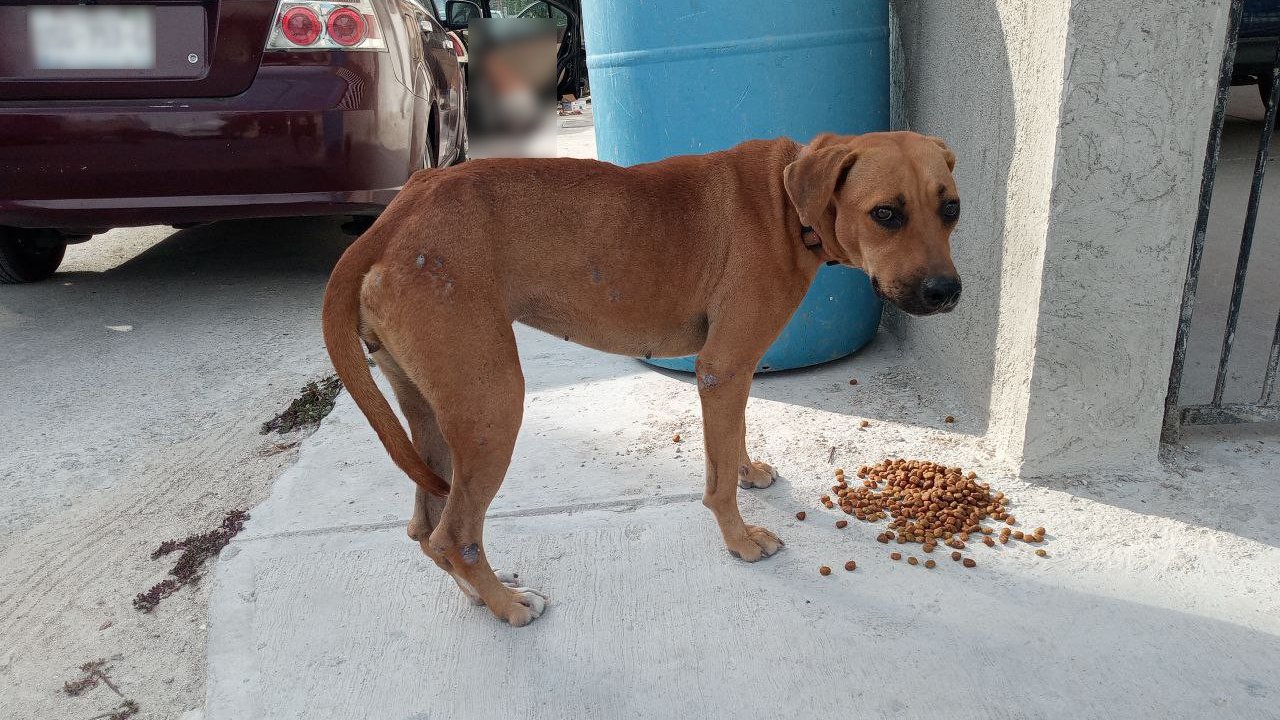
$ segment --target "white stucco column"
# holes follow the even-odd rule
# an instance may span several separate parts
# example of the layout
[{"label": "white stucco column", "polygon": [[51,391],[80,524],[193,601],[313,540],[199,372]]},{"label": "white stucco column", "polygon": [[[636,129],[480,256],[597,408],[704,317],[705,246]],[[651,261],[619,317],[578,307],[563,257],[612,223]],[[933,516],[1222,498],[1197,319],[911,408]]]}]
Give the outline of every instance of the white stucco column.
[{"label": "white stucco column", "polygon": [[898,121],[910,129],[946,137],[958,155],[957,177],[965,209],[953,245],[966,288],[960,308],[946,319],[893,316],[888,322],[914,360],[947,385],[958,388],[969,411],[986,417],[987,436],[1001,460],[1028,476],[1129,468],[1154,461],[1211,112],[1226,24],[1227,0],[1175,4],[1141,0],[1121,6],[1102,0],[975,0],[969,3],[924,4],[895,0],[899,35],[896,71]]}]

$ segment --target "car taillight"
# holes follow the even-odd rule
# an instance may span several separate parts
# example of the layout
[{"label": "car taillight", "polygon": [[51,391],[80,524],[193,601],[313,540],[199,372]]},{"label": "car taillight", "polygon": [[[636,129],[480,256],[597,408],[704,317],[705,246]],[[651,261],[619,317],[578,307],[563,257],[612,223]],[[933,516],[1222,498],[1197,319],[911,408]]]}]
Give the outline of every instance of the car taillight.
[{"label": "car taillight", "polygon": [[308,0],[279,0],[275,22],[265,50],[274,51],[354,50],[385,51],[387,46],[380,31],[378,20],[369,0],[349,0],[345,2],[323,2]]},{"label": "car taillight", "polygon": [[448,35],[452,44],[452,48],[457,58],[462,59],[467,58],[466,49],[460,37],[454,31],[448,31]]},{"label": "car taillight", "polygon": [[315,42],[321,34],[322,26],[320,19],[316,12],[310,8],[302,6],[294,6],[285,11],[281,16],[280,27],[283,34],[288,40],[296,45],[308,46]]},{"label": "car taillight", "polygon": [[341,7],[329,13],[326,23],[326,27],[330,38],[339,44],[348,47],[356,45],[365,38],[366,30],[366,23],[360,14],[348,7]]}]

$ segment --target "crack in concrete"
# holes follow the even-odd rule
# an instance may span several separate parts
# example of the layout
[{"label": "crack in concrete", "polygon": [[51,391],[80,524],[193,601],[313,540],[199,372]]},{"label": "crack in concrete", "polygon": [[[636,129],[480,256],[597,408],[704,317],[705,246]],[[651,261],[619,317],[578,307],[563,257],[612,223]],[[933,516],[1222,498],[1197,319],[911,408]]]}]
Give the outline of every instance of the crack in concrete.
[{"label": "crack in concrete", "polygon": [[[640,509],[684,502],[701,502],[702,493],[681,493],[672,495],[632,500],[614,500],[503,511],[486,514],[486,520],[517,517],[531,517],[603,510],[618,512],[633,512]],[[410,518],[350,525],[332,526],[243,537],[235,542],[236,545],[286,538],[315,536],[350,532],[383,530],[406,526]]]}]

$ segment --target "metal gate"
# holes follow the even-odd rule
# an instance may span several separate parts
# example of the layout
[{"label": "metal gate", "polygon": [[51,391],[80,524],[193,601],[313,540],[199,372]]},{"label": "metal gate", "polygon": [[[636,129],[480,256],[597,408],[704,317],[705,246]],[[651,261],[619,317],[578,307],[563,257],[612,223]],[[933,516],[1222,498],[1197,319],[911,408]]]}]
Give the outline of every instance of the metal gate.
[{"label": "metal gate", "polygon": [[1187,350],[1187,342],[1193,314],[1229,95],[1233,78],[1244,0],[1232,0],[1227,39],[1204,166],[1198,211],[1176,338],[1162,433],[1164,442],[1175,442],[1182,426],[1251,422],[1280,421],[1280,401],[1275,392],[1277,370],[1280,363],[1280,315],[1278,317],[1258,400],[1252,403],[1226,403],[1223,398],[1227,379],[1228,367],[1238,324],[1271,139],[1277,116],[1277,103],[1280,98],[1280,41],[1276,41],[1270,79],[1270,93],[1266,95],[1266,111],[1255,161],[1253,177],[1239,250],[1212,400],[1207,404],[1183,406],[1179,401]]}]

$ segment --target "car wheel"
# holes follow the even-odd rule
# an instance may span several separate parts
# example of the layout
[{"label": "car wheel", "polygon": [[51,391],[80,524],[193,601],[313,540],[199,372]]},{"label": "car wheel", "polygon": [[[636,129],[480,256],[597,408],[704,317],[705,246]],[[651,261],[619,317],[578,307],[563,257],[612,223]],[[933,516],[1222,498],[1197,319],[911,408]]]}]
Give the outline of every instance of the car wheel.
[{"label": "car wheel", "polygon": [[62,262],[68,242],[65,237],[53,230],[38,230],[7,228],[0,228],[0,284],[15,284],[41,281],[50,278]]}]

